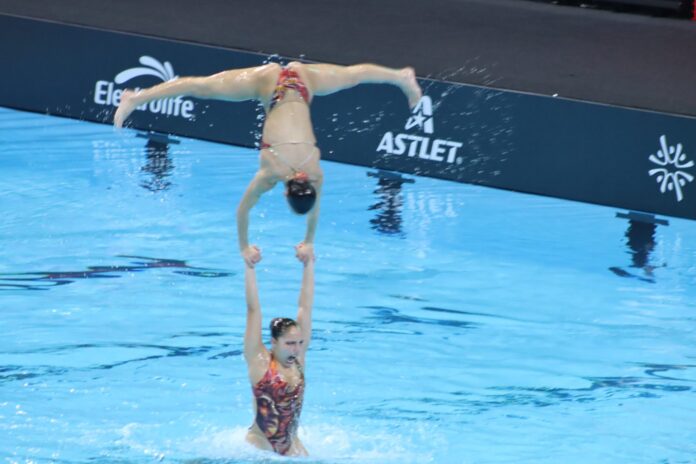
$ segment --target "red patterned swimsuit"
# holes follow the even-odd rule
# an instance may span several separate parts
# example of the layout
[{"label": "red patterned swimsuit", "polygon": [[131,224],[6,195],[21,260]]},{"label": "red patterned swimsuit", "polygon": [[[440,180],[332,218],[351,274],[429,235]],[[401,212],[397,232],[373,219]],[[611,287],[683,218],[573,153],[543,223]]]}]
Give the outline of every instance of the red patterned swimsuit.
[{"label": "red patterned swimsuit", "polygon": [[277,104],[282,101],[285,96],[286,90],[291,89],[297,91],[305,102],[309,104],[311,99],[308,89],[296,71],[288,68],[283,68],[279,75],[273,95],[272,95],[269,107],[269,111]]},{"label": "red patterned swimsuit", "polygon": [[270,365],[262,379],[252,387],[257,406],[256,423],[277,453],[285,455],[291,447],[293,438],[295,438],[302,406],[304,390],[304,375],[301,366],[297,364],[301,375],[300,380],[296,387],[292,388],[278,373],[276,360],[271,356]]}]

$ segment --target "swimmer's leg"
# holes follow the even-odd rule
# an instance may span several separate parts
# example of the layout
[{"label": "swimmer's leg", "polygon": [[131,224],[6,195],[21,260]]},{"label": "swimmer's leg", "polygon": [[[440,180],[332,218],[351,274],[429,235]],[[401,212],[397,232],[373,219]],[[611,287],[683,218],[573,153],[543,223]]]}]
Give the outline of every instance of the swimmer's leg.
[{"label": "swimmer's leg", "polygon": [[389,84],[399,87],[407,97],[411,108],[415,107],[422,96],[422,92],[416,78],[414,69],[409,67],[398,69],[390,68],[368,63],[349,66],[343,66],[327,64],[318,64],[304,65],[312,84],[312,89],[316,95],[327,95],[362,84],[375,83]]},{"label": "swimmer's leg", "polygon": [[250,68],[229,70],[205,77],[184,77],[168,81],[137,92],[129,90],[124,91],[121,97],[119,106],[114,116],[114,123],[115,127],[121,127],[130,114],[139,106],[158,99],[182,96],[191,96],[206,99],[215,99],[229,101],[243,101],[262,98],[267,88],[271,88],[280,68],[278,64],[273,63],[262,66]]}]

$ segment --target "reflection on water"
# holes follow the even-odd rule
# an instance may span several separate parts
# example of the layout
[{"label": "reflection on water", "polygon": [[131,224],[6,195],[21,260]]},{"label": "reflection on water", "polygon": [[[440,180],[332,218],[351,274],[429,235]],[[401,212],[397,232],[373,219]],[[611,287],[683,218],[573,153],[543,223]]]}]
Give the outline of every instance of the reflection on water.
[{"label": "reflection on water", "polygon": [[632,212],[626,214],[622,213],[617,213],[618,218],[628,219],[628,227],[625,233],[628,252],[631,256],[631,261],[630,268],[642,270],[643,276],[637,275],[625,270],[620,267],[610,267],[609,269],[615,274],[621,277],[636,278],[644,282],[655,283],[653,270],[664,265],[656,266],[651,261],[651,254],[656,245],[656,236],[657,225],[668,225],[668,221],[655,218],[655,216],[648,214]]},{"label": "reflection on water", "polygon": [[147,269],[160,268],[178,268],[173,273],[199,277],[224,277],[234,275],[234,273],[224,272],[198,267],[189,266],[185,261],[179,260],[135,256],[120,255],[117,257],[138,259],[127,265],[107,266],[88,266],[86,270],[70,271],[61,271],[9,273],[0,273],[0,290],[46,290],[50,287],[69,284],[81,279],[100,278],[119,278],[121,273],[140,272]]},{"label": "reflection on water", "polygon": [[377,178],[377,187],[374,192],[377,197],[377,202],[368,208],[370,210],[376,210],[376,216],[370,220],[371,228],[383,234],[404,237],[402,226],[402,216],[403,204],[402,185],[405,183],[415,183],[413,179],[403,177],[399,174],[386,171],[379,170],[375,172],[367,172],[367,176]]},{"label": "reflection on water", "polygon": [[138,133],[136,137],[146,138],[147,142],[145,147],[146,161],[145,165],[140,170],[145,174],[144,178],[140,185],[144,188],[152,192],[156,192],[166,190],[170,188],[172,184],[168,179],[171,175],[174,168],[173,162],[169,155],[169,144],[179,144],[179,140],[171,139],[167,135],[150,132],[148,133]]}]

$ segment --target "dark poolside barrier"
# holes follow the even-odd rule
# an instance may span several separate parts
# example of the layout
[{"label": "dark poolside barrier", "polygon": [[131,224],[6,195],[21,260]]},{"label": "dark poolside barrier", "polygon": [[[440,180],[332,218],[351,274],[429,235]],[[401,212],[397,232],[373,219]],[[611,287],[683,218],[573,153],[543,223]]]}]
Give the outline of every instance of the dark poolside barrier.
[{"label": "dark poolside barrier", "polygon": [[[649,14],[656,12],[669,12],[681,17],[695,19],[694,14],[696,0],[563,0],[560,4],[582,7],[588,7],[586,6],[614,9],[628,8],[632,11],[644,12]],[[558,0],[535,0],[552,3]]]},{"label": "dark poolside barrier", "polygon": [[[397,89],[382,85],[362,86],[330,96],[318,98],[313,102],[313,118],[323,158],[335,161],[568,199],[696,220],[696,153],[696,118],[651,112],[432,80],[421,80],[425,95],[413,112],[408,110],[404,96]],[[3,71],[0,83],[0,105],[4,106],[110,124],[123,89],[147,87],[179,76],[211,74],[225,69],[260,65],[270,59],[266,55],[16,17],[0,14],[0,61]],[[225,103],[183,97],[153,102],[133,114],[131,127],[251,147],[257,144],[263,111],[256,103]]]}]

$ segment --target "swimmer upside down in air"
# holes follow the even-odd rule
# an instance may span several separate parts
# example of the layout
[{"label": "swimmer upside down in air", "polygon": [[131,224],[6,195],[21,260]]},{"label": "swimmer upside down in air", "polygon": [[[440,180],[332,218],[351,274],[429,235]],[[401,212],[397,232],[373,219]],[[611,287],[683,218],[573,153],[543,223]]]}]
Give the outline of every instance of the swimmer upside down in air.
[{"label": "swimmer upside down in air", "polygon": [[261,260],[260,250],[248,243],[249,212],[263,194],[271,189],[281,180],[285,185],[285,195],[292,210],[299,214],[307,214],[307,225],[303,245],[311,253],[318,219],[323,176],[320,166],[320,154],[312,126],[309,107],[312,97],[327,95],[365,83],[383,83],[399,87],[406,95],[410,107],[414,107],[422,96],[413,68],[393,69],[371,64],[344,66],[292,62],[284,67],[274,63],[257,67],[231,70],[205,77],[186,77],[167,82],[136,92],[127,90],[122,95],[120,104],[114,116],[114,125],[120,127],[136,107],[157,99],[184,96],[232,101],[259,100],[266,108],[266,118],[263,127],[259,169],[246,190],[237,209],[238,242],[240,251],[247,266],[252,267]]}]

